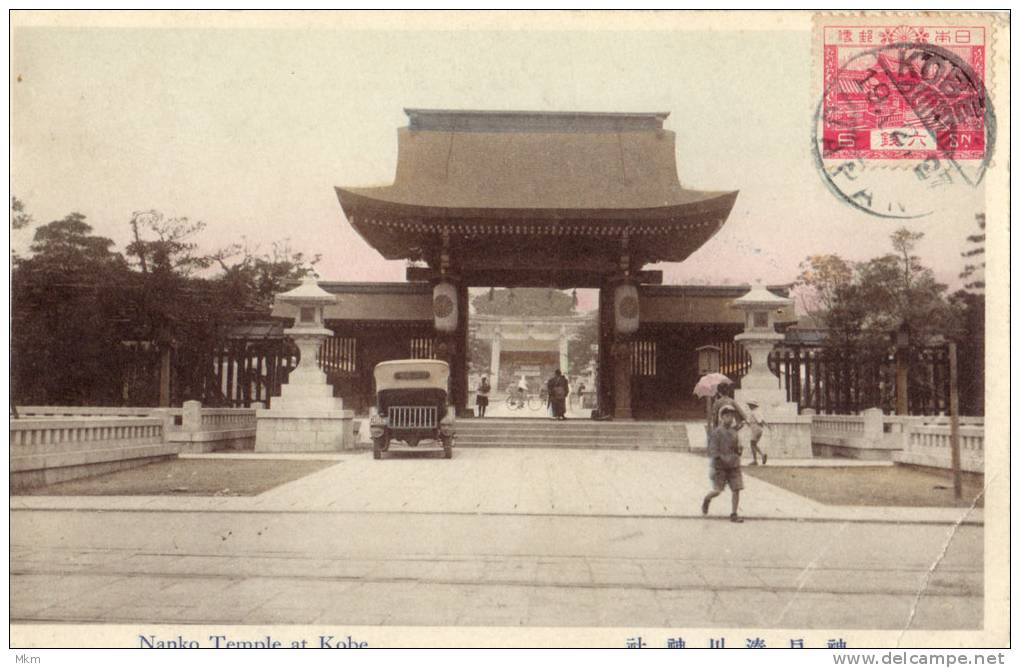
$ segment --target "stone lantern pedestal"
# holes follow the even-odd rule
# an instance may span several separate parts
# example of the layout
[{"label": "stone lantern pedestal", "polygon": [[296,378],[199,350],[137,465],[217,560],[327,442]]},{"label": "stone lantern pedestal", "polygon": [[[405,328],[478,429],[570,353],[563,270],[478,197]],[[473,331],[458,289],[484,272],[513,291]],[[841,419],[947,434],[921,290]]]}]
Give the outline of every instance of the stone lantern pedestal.
[{"label": "stone lantern pedestal", "polygon": [[[785,388],[781,387],[779,378],[768,369],[768,356],[784,337],[775,331],[775,316],[779,310],[793,308],[793,300],[776,296],[759,283],[755,287],[732,303],[732,307],[742,310],[745,315],[745,331],[734,338],[751,356],[751,366],[740,381],[740,389],[736,390],[734,398],[745,406],[754,401],[771,429],[766,429],[759,444],[771,458],[812,458],[812,449],[810,433],[811,417],[798,415],[797,403],[787,401]],[[745,454],[749,452],[750,429],[742,429],[741,440],[745,448]]]},{"label": "stone lantern pedestal", "polygon": [[735,391],[735,398],[741,402],[757,401],[760,406],[767,406],[774,410],[790,411],[796,414],[797,404],[786,401],[786,392],[779,384],[779,379],[768,369],[768,357],[777,342],[783,339],[782,335],[776,334],[771,339],[756,334],[746,338],[742,334],[736,336],[734,340],[740,343],[752,359],[750,370],[741,378],[741,388]]},{"label": "stone lantern pedestal", "polygon": [[257,409],[256,452],[313,452],[336,451],[354,448],[353,411],[343,410],[342,398],[333,397],[333,389],[317,362],[317,354],[324,340],[332,336],[332,332],[324,327],[323,313],[325,305],[335,303],[335,296],[320,289],[314,277],[307,277],[299,287],[277,296],[277,301],[296,308],[295,326],[284,331],[294,341],[300,352],[299,365],[291,371],[287,383],[281,389],[281,395],[272,399],[270,409]]}]

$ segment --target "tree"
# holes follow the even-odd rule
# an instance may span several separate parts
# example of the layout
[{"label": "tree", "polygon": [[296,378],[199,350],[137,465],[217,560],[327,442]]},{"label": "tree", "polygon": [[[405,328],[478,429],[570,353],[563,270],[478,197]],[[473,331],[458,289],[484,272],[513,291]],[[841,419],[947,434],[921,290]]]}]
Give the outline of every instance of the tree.
[{"label": "tree", "polygon": [[[479,338],[475,336],[471,336],[468,340],[468,361],[470,373],[477,374],[486,375],[490,372],[491,358],[491,341]],[[496,379],[492,379],[493,384]]]},{"label": "tree", "polygon": [[25,211],[25,206],[23,202],[16,197],[12,195],[11,200],[10,227],[12,234],[10,238],[11,244],[10,255],[12,267],[19,261],[20,257],[18,252],[15,248],[15,241],[13,237],[13,232],[24,229],[33,223],[33,217]]},{"label": "tree", "polygon": [[[965,281],[963,289],[954,293],[951,299],[961,312],[962,328],[958,346],[960,403],[962,413],[970,415],[984,415],[985,367],[985,318],[984,271],[985,217],[983,213],[976,216],[979,232],[966,237],[971,247],[960,254],[969,260],[959,277]],[[971,264],[969,258],[981,258],[980,264]]]},{"label": "tree", "polygon": [[[141,286],[137,318],[145,337],[159,349],[164,359],[171,355],[177,360],[174,399],[208,398],[210,388],[219,389],[213,378],[214,356],[220,351],[238,352],[239,342],[231,337],[234,326],[244,321],[269,319],[274,296],[285,289],[287,282],[310,273],[320,257],[293,251],[287,240],[272,243],[270,252],[263,253],[247,244],[233,244],[210,253],[202,251],[196,239],[205,228],[205,223],[191,221],[185,217],[167,217],[157,211],[135,212],[130,222],[134,239],[127,251],[135,260]],[[219,265],[221,272],[211,278],[202,274]]]},{"label": "tree", "polygon": [[31,246],[32,256],[16,259],[11,279],[12,307],[12,373],[15,389],[12,393],[19,403],[59,403],[84,405],[117,402],[120,389],[119,379],[124,358],[117,329],[126,309],[118,286],[123,285],[128,273],[123,257],[112,250],[112,240],[94,235],[83,214],[74,213],[37,229]]},{"label": "tree", "polygon": [[[238,321],[269,318],[273,296],[284,288],[288,280],[304,276],[318,259],[292,250],[287,242],[274,243],[266,254],[236,244],[211,253],[202,251],[197,239],[205,224],[150,211],[136,212],[130,219],[132,242],[126,247],[127,257],[115,251],[111,240],[94,234],[84,215],[74,213],[36,229],[28,258],[14,258],[12,277],[12,377],[18,402],[38,403],[151,405],[156,402],[160,364],[173,366],[172,401],[209,398],[215,354],[232,346],[231,330]],[[12,198],[12,226],[28,224],[23,203]],[[224,271],[210,278],[209,270],[217,265]]]},{"label": "tree", "polygon": [[798,298],[804,311],[810,315],[817,317],[830,311],[840,299],[840,293],[853,282],[853,266],[840,256],[832,254],[823,254],[809,257],[800,264],[800,273],[796,281]]},{"label": "tree", "polygon": [[570,341],[568,349],[568,363],[572,374],[583,374],[590,366],[597,365],[596,353],[598,342],[598,322],[593,313],[579,329],[575,338]]},{"label": "tree", "polygon": [[[864,262],[849,263],[836,256],[815,256],[806,260],[798,282],[798,290],[812,297],[817,307],[815,315],[827,328],[826,351],[829,360],[837,365],[844,377],[870,378],[869,387],[876,384],[877,369],[888,362],[892,346],[892,334],[905,324],[910,330],[910,360],[915,360],[922,349],[958,335],[961,323],[959,306],[946,297],[947,286],[937,281],[932,270],[924,266],[914,252],[923,235],[901,227],[890,236],[892,252]],[[935,392],[923,366],[910,361],[911,385],[921,388],[923,392]]]},{"label": "tree", "polygon": [[61,220],[53,221],[37,229],[30,247],[33,257],[23,261],[23,265],[31,269],[49,271],[55,277],[62,275],[78,277],[79,273],[103,272],[113,267],[122,268],[124,264],[122,255],[112,251],[113,241],[108,238],[92,235],[92,227],[85,222],[87,217],[75,211]]},{"label": "tree", "polygon": [[[878,275],[874,277],[872,293],[864,293],[867,300],[873,294],[880,299],[884,297],[895,301],[894,317],[899,315],[899,322],[906,322],[911,328],[912,336],[916,336],[922,345],[931,340],[958,336],[960,328],[959,312],[946,297],[948,286],[937,281],[933,271],[922,265],[919,258],[913,254],[917,242],[923,238],[923,233],[912,233],[902,227],[890,237],[900,262],[899,276],[903,286],[898,290],[892,289],[885,277]],[[869,265],[889,261],[887,257],[870,261]],[[891,326],[896,320],[887,321]],[[865,285],[869,277],[866,272]]]},{"label": "tree", "polygon": [[11,230],[17,230],[22,229],[30,225],[33,221],[33,217],[25,211],[24,203],[16,197],[12,195],[11,200]]},{"label": "tree", "polygon": [[576,314],[576,305],[571,295],[559,290],[539,288],[502,288],[490,290],[487,294],[476,295],[471,301],[476,313],[486,315],[527,317],[528,316],[563,316]]},{"label": "tree", "polygon": [[810,256],[801,266],[802,270],[796,285],[803,300],[814,308],[813,314],[828,327],[830,339],[840,345],[886,345],[890,333],[905,323],[909,326],[915,341],[924,342],[939,336],[950,336],[959,328],[959,312],[944,296],[948,286],[938,282],[930,268],[923,266],[913,250],[924,235],[901,228],[893,233],[890,238],[894,252],[864,262],[850,263],[835,255]]},{"label": "tree", "polygon": [[975,217],[981,232],[967,236],[968,243],[973,244],[971,248],[961,253],[963,258],[975,258],[975,263],[980,257],[980,264],[966,264],[959,277],[966,281],[964,288],[972,293],[983,293],[985,285],[984,277],[985,263],[984,257],[985,251],[985,214],[979,214]]},{"label": "tree", "polygon": [[[192,239],[207,227],[202,221],[191,222],[187,217],[168,218],[158,210],[136,211],[130,221],[134,240],[126,247],[127,256],[136,258],[137,265],[143,274],[171,274],[187,277],[212,265],[218,254],[204,254],[198,252],[198,244]],[[218,253],[235,253],[235,247],[231,247]]]},{"label": "tree", "polygon": [[231,256],[223,254],[215,258],[223,270],[218,279],[238,305],[243,305],[245,309],[261,313],[268,317],[275,295],[286,290],[288,283],[298,280],[314,272],[314,266],[322,259],[320,254],[309,256],[292,249],[289,239],[271,243],[270,252],[260,253],[258,247],[250,247],[246,242],[240,246],[240,259],[229,265],[226,260]]},{"label": "tree", "polygon": [[133,325],[137,337],[151,344],[159,353],[163,371],[176,367],[178,373],[161,374],[160,402],[172,402],[171,393],[181,400],[202,398],[211,380],[214,354],[227,347],[231,328],[248,304],[248,294],[231,282],[201,277],[203,272],[237,254],[240,248],[235,244],[212,253],[202,252],[196,238],[205,228],[205,223],[184,217],[168,217],[156,210],[136,211],[129,221],[133,239],[126,249],[136,271],[134,278],[134,310]]}]

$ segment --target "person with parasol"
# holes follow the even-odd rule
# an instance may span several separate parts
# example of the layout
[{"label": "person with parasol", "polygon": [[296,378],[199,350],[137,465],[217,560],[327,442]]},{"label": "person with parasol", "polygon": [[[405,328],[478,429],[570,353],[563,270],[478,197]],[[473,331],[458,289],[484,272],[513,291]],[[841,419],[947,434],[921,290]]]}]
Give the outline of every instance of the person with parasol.
[{"label": "person with parasol", "polygon": [[709,476],[712,483],[712,490],[704,497],[701,507],[702,514],[707,516],[711,500],[721,494],[726,485],[730,487],[732,496],[730,521],[741,524],[744,520],[738,514],[740,491],[744,488],[740,460],[742,451],[735,426],[736,410],[728,405],[723,405],[719,412],[719,425],[710,431],[708,438]]},{"label": "person with parasol", "polygon": [[710,373],[703,376],[696,385],[693,392],[696,396],[707,399],[706,403],[709,407],[707,431],[719,426],[719,414],[723,407],[729,407],[736,412],[736,429],[742,427],[744,422],[750,422],[750,416],[748,411],[731,397],[727,394],[732,391],[733,381],[723,374],[719,373]]}]

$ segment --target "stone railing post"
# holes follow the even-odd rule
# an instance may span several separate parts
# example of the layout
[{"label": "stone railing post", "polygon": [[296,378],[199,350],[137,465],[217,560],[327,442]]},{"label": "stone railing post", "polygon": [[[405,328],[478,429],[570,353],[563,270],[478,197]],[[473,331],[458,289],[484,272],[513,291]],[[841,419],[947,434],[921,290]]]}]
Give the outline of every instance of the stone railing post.
[{"label": "stone railing post", "polygon": [[201,410],[201,402],[194,400],[190,400],[183,403],[182,420],[182,430],[186,432],[197,432],[201,430],[202,421]]},{"label": "stone railing post", "polygon": [[882,442],[884,430],[884,417],[881,409],[877,408],[871,408],[862,411],[864,441],[869,444],[878,444]]},{"label": "stone railing post", "polygon": [[163,436],[164,441],[168,440],[168,435],[176,429],[174,416],[169,408],[161,408],[153,411],[151,416],[159,418],[162,422]]},{"label": "stone railing post", "polygon": [[814,436],[816,428],[816,423],[815,419],[816,411],[810,408],[805,408],[800,411],[801,416],[809,417],[811,419],[810,426],[810,433]]},{"label": "stone railing post", "polygon": [[885,441],[887,446],[896,448],[902,450],[908,450],[910,443],[910,434],[912,430],[909,420],[896,416],[888,416],[884,418],[884,423],[889,423],[889,433],[882,435]]}]

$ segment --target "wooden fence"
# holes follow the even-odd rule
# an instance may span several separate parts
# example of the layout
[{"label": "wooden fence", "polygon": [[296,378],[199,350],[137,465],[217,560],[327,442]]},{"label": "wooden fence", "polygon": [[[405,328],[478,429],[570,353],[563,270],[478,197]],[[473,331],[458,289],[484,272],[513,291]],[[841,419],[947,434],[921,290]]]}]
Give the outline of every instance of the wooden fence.
[{"label": "wooden fence", "polygon": [[272,396],[279,396],[281,386],[285,384],[291,370],[297,366],[299,355],[297,349],[285,340],[249,341],[241,340],[233,342],[229,347],[218,351],[214,357],[214,385],[206,387],[202,397],[203,405],[217,405],[231,407],[250,407],[254,405],[270,406]]},{"label": "wooden fence", "polygon": [[[820,413],[844,414],[857,412],[870,408],[879,408],[888,413],[895,413],[896,383],[896,359],[894,354],[867,355],[836,348],[784,344],[770,355],[769,364],[787,394],[787,400],[798,404],[801,409],[810,408]],[[910,415],[935,415],[949,411],[949,368],[948,351],[944,346],[911,351],[908,360],[908,410]]]},{"label": "wooden fence", "polygon": [[732,341],[724,341],[713,344],[720,349],[720,372],[734,380],[740,378],[749,370],[751,363],[750,355],[746,351],[739,343]]},{"label": "wooden fence", "polygon": [[[299,357],[297,348],[284,338],[257,338],[253,339],[230,339],[223,346],[210,351],[172,350],[170,357],[170,404],[178,406],[189,400],[196,400],[208,407],[241,408],[268,406],[272,396],[277,396],[289,373],[297,364]],[[159,352],[153,348],[133,353],[134,365],[125,371],[121,401],[134,407],[158,404],[160,379]]]}]

